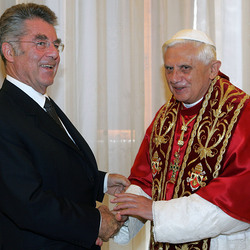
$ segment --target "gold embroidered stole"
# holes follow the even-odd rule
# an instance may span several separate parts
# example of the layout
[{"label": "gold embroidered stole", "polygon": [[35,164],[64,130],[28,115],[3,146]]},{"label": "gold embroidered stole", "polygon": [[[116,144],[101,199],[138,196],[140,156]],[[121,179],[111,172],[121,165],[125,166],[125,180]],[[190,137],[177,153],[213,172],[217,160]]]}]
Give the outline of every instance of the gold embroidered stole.
[{"label": "gold embroidered stole", "polygon": [[[224,155],[228,146],[231,135],[239,117],[240,113],[246,102],[249,96],[225,79],[217,76],[211,84],[209,89],[202,102],[202,106],[196,118],[187,146],[179,171],[175,184],[173,198],[188,196],[205,186],[213,179],[217,177],[220,173]],[[150,143],[150,154],[153,179],[152,197],[154,201],[165,200],[167,183],[167,174],[170,169],[170,158],[174,140],[174,136],[178,114],[181,104],[173,96],[170,101],[165,105],[161,109],[156,117],[152,131]],[[153,236],[151,236],[151,249],[177,249],[181,250],[194,249],[208,249],[210,244],[210,239],[194,242],[174,245],[167,243],[162,243],[154,242]]]}]

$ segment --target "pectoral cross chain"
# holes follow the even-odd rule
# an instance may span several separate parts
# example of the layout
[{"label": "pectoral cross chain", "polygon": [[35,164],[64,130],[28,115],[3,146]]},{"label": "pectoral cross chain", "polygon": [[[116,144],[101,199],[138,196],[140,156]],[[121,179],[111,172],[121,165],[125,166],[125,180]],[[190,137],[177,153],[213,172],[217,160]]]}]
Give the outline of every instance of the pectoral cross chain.
[{"label": "pectoral cross chain", "polygon": [[195,119],[196,115],[190,119],[186,124],[183,116],[181,116],[183,124],[182,125],[181,130],[181,134],[179,139],[177,143],[179,147],[178,151],[175,152],[174,157],[174,163],[171,163],[169,167],[169,171],[172,171],[171,177],[169,181],[170,182],[174,184],[176,180],[176,176],[178,171],[179,171],[180,167],[180,156],[179,151],[180,153],[180,149],[184,144],[184,134],[188,129],[188,125]]},{"label": "pectoral cross chain", "polygon": [[171,162],[169,169],[171,171],[172,169],[172,174],[170,180],[168,181],[174,184],[176,179],[176,175],[179,170],[180,166],[179,167],[180,160],[180,156],[178,152],[175,152],[175,156],[174,154],[175,157],[173,165]]}]

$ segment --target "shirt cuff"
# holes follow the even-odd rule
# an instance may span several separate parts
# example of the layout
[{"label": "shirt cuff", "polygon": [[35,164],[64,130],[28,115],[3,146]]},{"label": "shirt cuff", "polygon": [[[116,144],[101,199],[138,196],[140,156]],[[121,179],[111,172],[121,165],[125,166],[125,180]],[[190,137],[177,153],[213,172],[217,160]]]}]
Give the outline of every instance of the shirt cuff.
[{"label": "shirt cuff", "polygon": [[106,173],[104,180],[104,182],[103,186],[104,184],[103,188],[103,192],[106,193],[108,190],[108,179],[109,173]]}]

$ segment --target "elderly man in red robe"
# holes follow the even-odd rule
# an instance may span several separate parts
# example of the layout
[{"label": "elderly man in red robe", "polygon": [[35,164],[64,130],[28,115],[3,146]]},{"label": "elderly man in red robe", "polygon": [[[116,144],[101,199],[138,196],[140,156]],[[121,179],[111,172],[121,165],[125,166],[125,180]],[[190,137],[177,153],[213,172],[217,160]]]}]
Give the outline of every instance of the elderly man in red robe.
[{"label": "elderly man in red robe", "polygon": [[136,158],[129,178],[132,184],[125,194],[120,194],[111,202],[118,203],[114,209],[117,213],[116,218],[121,220],[129,216],[123,227],[115,237],[115,241],[122,244],[127,242],[136,235],[146,220],[151,220],[151,232],[150,249],[207,249],[220,250],[231,249],[238,250],[249,249],[250,243],[250,131],[250,100],[247,94],[229,82],[229,78],[219,71],[221,64],[216,58],[216,52],[215,45],[205,33],[197,30],[181,30],[163,45],[163,54],[166,80],[173,95],[169,101],[160,108],[151,124],[147,130]]}]

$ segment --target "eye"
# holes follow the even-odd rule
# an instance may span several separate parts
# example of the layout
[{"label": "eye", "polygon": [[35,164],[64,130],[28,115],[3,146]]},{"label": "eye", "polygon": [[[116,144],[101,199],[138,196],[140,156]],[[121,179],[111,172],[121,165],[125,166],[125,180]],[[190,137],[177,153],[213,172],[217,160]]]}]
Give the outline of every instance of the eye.
[{"label": "eye", "polygon": [[184,73],[189,73],[187,72],[191,71],[192,67],[188,65],[182,65],[181,67],[181,71]]},{"label": "eye", "polygon": [[47,42],[45,41],[37,41],[36,44],[37,47],[40,48],[46,48],[47,46]]},{"label": "eye", "polygon": [[171,73],[173,71],[173,67],[165,65],[164,65],[166,73]]},{"label": "eye", "polygon": [[54,43],[54,47],[57,49],[59,49],[60,43]]}]

